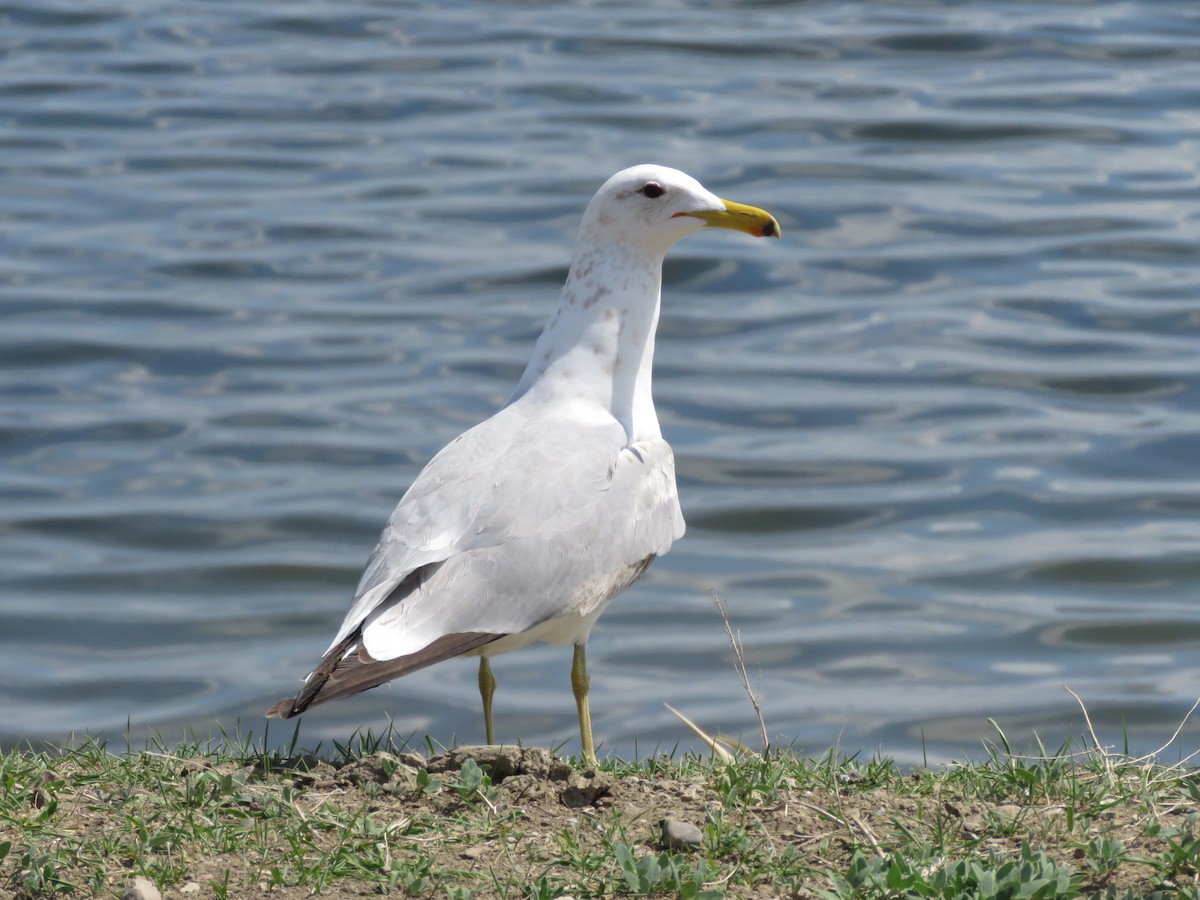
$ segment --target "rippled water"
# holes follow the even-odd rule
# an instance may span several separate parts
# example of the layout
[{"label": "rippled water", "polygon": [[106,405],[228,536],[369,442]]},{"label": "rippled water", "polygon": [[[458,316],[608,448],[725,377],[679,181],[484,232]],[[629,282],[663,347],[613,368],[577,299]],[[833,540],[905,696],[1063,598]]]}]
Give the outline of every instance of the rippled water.
[{"label": "rippled water", "polygon": [[[707,233],[683,243],[668,262],[656,381],[660,417],[677,455],[688,536],[604,616],[590,643],[595,728],[605,748],[625,754],[694,745],[664,700],[708,728],[757,738],[709,589],[721,595],[742,638],[772,737],[808,750],[879,751],[907,760],[979,756],[993,718],[1016,745],[1085,733],[1067,684],[1085,700],[1102,741],[1148,752],[1166,741],[1200,692],[1200,303],[1200,12],[1193,3],[835,3],[678,5],[126,3],[0,3],[5,40],[0,94],[0,742],[94,734],[262,729],[261,710],[292,690],[336,629],[365,557],[390,509],[430,454],[506,399],[559,288],[581,208],[611,171],[651,160],[688,169],[720,194],[771,208],[785,226],[782,244]],[[454,661],[304,717],[301,741],[344,739],[357,727],[480,739],[473,661]],[[496,660],[500,738],[576,746],[567,649],[536,647]],[[1166,756],[1195,751],[1200,728],[1188,727]]]}]

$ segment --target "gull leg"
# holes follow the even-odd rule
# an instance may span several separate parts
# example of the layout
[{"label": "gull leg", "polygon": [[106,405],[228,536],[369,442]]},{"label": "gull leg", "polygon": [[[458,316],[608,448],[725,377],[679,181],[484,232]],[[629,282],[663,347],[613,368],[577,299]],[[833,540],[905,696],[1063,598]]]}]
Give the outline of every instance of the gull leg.
[{"label": "gull leg", "polygon": [[578,711],[582,750],[585,761],[591,764],[596,764],[591,724],[588,694],[590,686],[590,679],[587,673],[585,644],[575,644],[571,674],[571,680]]},{"label": "gull leg", "polygon": [[480,656],[480,662],[478,676],[479,689],[482,702],[485,726],[486,743],[490,745],[494,744],[494,731],[492,711],[492,703],[496,686],[496,681],[491,669],[487,656]]}]

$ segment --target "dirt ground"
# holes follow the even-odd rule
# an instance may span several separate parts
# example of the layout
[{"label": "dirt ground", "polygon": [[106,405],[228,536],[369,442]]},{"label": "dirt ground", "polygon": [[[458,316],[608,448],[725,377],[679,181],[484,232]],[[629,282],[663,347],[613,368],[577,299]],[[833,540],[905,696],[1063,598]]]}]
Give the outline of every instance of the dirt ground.
[{"label": "dirt ground", "polygon": [[[882,854],[898,846],[896,834],[950,830],[956,839],[999,858],[1016,856],[1024,840],[1077,868],[1084,857],[1061,805],[982,802],[958,796],[922,796],[861,783],[851,775],[827,788],[780,783],[748,803],[730,801],[730,790],[705,774],[681,776],[667,765],[661,775],[579,772],[544,750],[475,746],[428,758],[371,756],[337,770],[327,762],[314,762],[310,772],[289,776],[299,793],[298,803],[359,808],[399,834],[391,842],[392,860],[430,859],[432,871],[451,872],[429,890],[440,897],[451,883],[469,886],[476,898],[531,895],[538,880],[575,885],[551,896],[603,896],[626,891],[610,865],[614,845],[624,844],[640,855],[665,851],[664,822],[694,823],[703,835],[701,847],[672,847],[680,852],[713,856],[726,882],[713,884],[735,898],[818,898],[817,890],[831,887],[820,871],[841,869],[855,847]],[[1131,859],[1158,851],[1141,821],[1119,822],[1122,810],[1098,811],[1095,831],[1122,842]],[[1131,863],[1091,882],[1090,889],[1149,895],[1154,887],[1151,870]],[[485,768],[492,786],[480,790],[417,783],[419,769],[451,784],[468,760]],[[329,899],[378,894],[380,885],[341,880],[321,890]],[[229,859],[196,859],[191,877],[200,884],[222,876]],[[796,877],[779,879],[779,868],[768,861],[786,851],[793,855]],[[1159,812],[1161,827],[1181,826],[1190,809]],[[310,889],[270,888],[275,896],[308,896]]]},{"label": "dirt ground", "polygon": [[[666,763],[624,773],[577,769],[541,749],[509,747],[462,747],[426,759],[414,754],[374,754],[337,766],[321,759],[295,759],[285,767],[236,766],[200,758],[179,763],[180,782],[217,785],[209,799],[147,824],[149,837],[167,821],[173,837],[153,859],[120,850],[93,884],[101,895],[121,896],[134,873],[149,871],[165,898],[274,896],[345,898],[381,895],[491,898],[603,897],[634,892],[615,859],[623,847],[635,858],[657,857],[667,848],[686,865],[707,865],[703,887],[717,897],[814,899],[831,887],[829,872],[843,872],[855,849],[880,856],[927,842],[1002,859],[1019,855],[1023,841],[1079,871],[1086,868],[1089,835],[1123,841],[1123,864],[1089,874],[1085,894],[1149,896],[1160,884],[1161,871],[1136,861],[1163,852],[1162,831],[1184,826],[1191,807],[1135,811],[1124,805],[1082,811],[1059,804],[973,799],[945,786],[916,793],[894,769],[887,781],[841,773],[823,785],[785,776],[766,786],[731,782],[719,766],[689,770]],[[95,780],[59,772],[57,833],[92,847],[107,829],[137,830],[130,820],[154,807],[134,789],[97,792]],[[697,826],[699,843],[664,844],[664,820]],[[698,896],[660,883],[647,893],[657,896]],[[0,893],[19,884],[0,864]],[[78,885],[88,879],[66,870],[64,879]],[[11,896],[48,896],[25,888]]]}]

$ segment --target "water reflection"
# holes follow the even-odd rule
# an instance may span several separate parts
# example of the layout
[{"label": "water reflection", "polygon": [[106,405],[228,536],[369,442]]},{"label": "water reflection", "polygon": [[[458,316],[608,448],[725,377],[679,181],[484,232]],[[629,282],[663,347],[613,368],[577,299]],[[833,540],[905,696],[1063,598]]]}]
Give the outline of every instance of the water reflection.
[{"label": "water reflection", "polygon": [[[596,733],[617,753],[691,744],[663,700],[714,730],[758,734],[708,588],[719,592],[744,640],[772,735],[808,749],[881,750],[911,761],[977,755],[995,720],[1013,744],[1085,734],[1075,688],[1104,736],[1145,753],[1165,741],[1200,691],[1197,647],[1196,313],[1195,76],[1200,26],[1174,5],[1078,6],[851,4],[690,5],[687,16],[639,7],[373,7],[270,9],[253,0],[204,8],[70,10],[0,2],[9,27],[0,223],[8,248],[0,273],[0,742],[89,731],[115,736],[257,718],[325,644],[386,514],[429,455],[506,399],[553,300],[583,203],[608,172],[650,158],[693,170],[719,191],[776,209],[790,239],[775,249],[696,236],[668,261],[655,386],[664,427],[675,447],[689,535],[598,626],[590,648]],[[343,739],[360,726],[478,738],[473,668],[454,662],[305,718],[302,740]],[[562,648],[539,647],[497,661],[500,736],[556,746],[575,731]]]}]

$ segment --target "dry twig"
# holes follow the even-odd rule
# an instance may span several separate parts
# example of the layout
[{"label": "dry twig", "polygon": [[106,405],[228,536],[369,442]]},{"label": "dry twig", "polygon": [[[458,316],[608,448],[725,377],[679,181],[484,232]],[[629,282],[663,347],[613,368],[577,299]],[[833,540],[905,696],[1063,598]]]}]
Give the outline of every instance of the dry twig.
[{"label": "dry twig", "polygon": [[744,650],[740,637],[740,633],[733,630],[724,604],[714,589],[710,589],[709,593],[721,616],[726,634],[734,654],[736,671],[755,712],[760,729],[763,757],[769,756],[770,743],[757,692],[751,685],[746,668]]}]

